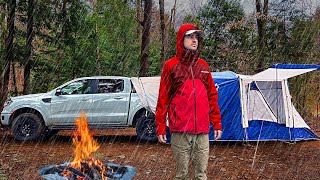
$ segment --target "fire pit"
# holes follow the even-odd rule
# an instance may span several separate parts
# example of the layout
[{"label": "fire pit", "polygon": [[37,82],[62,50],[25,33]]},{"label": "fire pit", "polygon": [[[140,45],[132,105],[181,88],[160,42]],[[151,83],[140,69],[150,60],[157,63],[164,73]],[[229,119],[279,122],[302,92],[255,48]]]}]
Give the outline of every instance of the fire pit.
[{"label": "fire pit", "polygon": [[38,170],[38,172],[44,179],[51,180],[98,180],[115,179],[124,180],[131,179],[135,176],[136,172],[134,167],[128,166],[122,166],[117,164],[111,163],[104,163],[92,156],[92,153],[96,151],[99,147],[98,143],[93,139],[92,134],[89,130],[88,125],[87,119],[83,111],[78,119],[74,120],[77,127],[73,134],[73,144],[76,146],[74,151],[75,155],[73,162],[66,162],[62,164],[56,165],[49,165],[45,166]]},{"label": "fire pit", "polygon": [[[59,165],[48,165],[41,168],[38,172],[41,176],[43,178],[47,180],[77,180],[81,179],[86,180],[93,180],[102,179],[100,180],[108,179],[112,179],[127,180],[131,179],[135,176],[136,172],[134,167],[128,166],[121,166],[117,164],[111,163],[103,163],[101,167],[105,170],[103,174],[101,174],[101,169],[96,167],[89,168],[84,172],[70,166],[72,164],[67,162]],[[83,164],[84,167],[88,165]],[[64,176],[68,174],[68,177]]]}]

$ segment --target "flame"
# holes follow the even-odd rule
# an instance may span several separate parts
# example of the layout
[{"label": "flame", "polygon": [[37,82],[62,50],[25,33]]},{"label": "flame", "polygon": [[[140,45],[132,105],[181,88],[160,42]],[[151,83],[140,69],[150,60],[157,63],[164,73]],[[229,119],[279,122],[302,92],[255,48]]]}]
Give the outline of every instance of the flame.
[{"label": "flame", "polygon": [[[80,117],[75,119],[75,123],[77,127],[76,131],[73,134],[73,144],[75,145],[75,149],[74,151],[75,157],[71,165],[74,168],[81,169],[81,162],[86,161],[89,159],[94,159],[91,154],[97,150],[100,147],[98,143],[93,138],[91,133],[90,135],[90,133],[86,116],[84,112],[81,112],[81,113]],[[102,164],[102,162],[100,161],[95,161],[91,163],[98,164]]]}]

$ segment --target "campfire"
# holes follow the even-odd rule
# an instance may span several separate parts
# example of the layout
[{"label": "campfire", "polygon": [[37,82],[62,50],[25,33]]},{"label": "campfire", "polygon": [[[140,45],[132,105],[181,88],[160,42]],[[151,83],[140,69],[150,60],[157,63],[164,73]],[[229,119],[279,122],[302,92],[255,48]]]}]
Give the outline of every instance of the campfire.
[{"label": "campfire", "polygon": [[93,135],[90,131],[85,113],[82,112],[79,118],[75,119],[76,129],[73,133],[73,143],[75,147],[74,154],[75,156],[73,162],[69,163],[65,163],[58,165],[52,165],[46,166],[42,168],[38,171],[43,178],[48,179],[56,179],[89,180],[122,179],[131,179],[135,174],[135,168],[128,166],[121,166],[116,164],[110,163],[104,163],[93,156],[93,153],[99,149],[99,145],[95,139],[93,139]]}]

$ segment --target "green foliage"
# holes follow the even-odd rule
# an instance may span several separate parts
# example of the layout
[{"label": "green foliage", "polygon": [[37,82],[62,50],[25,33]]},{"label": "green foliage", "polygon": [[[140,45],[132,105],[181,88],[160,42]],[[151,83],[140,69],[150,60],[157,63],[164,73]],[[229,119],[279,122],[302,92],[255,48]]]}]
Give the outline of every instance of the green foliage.
[{"label": "green foliage", "polygon": [[99,46],[101,53],[101,59],[103,59],[101,66],[104,75],[123,75],[130,76],[137,75],[139,67],[138,59],[140,52],[140,38],[135,36],[136,23],[134,18],[135,12],[130,8],[126,2],[113,0],[114,1],[98,1],[96,18],[96,22],[98,26],[97,30],[99,37]]},{"label": "green foliage", "polygon": [[173,28],[171,29],[169,29],[169,37],[170,37],[172,38],[168,39],[169,46],[169,50],[168,48],[166,54],[166,59],[168,59],[174,57],[176,54],[176,34]]},{"label": "green foliage", "polygon": [[[81,44],[83,39],[88,32],[88,28],[84,28],[87,26],[85,17],[88,13],[88,7],[85,3],[77,1],[68,1],[65,5],[65,10],[63,10],[63,4],[56,4],[45,1],[37,1],[35,9],[35,40],[39,40],[33,44],[35,44],[34,49],[33,67],[31,83],[32,83],[32,92],[44,92],[61,83],[79,76],[81,74],[86,70],[85,66],[89,57],[86,53],[88,53],[87,49],[82,49]],[[45,78],[42,78],[45,73]],[[90,64],[89,67],[93,67]]]},{"label": "green foliage", "polygon": [[200,21],[203,27],[204,31],[203,53],[203,57],[208,61],[211,66],[217,69],[226,70],[231,70],[238,71],[238,63],[237,61],[241,60],[242,54],[243,48],[247,46],[247,42],[251,29],[246,27],[244,23],[244,11],[240,5],[238,1],[220,0],[210,0],[201,10],[200,17]]},{"label": "green foliage", "polygon": [[305,11],[301,7],[299,2],[292,0],[277,0],[270,3],[269,8],[269,12],[267,20],[266,36],[267,42],[267,46],[265,50],[264,65],[265,68],[273,64],[278,63],[301,63],[301,56],[305,56],[302,59],[308,54],[307,50],[315,46],[313,43],[317,30],[313,28],[311,17],[307,15]]},{"label": "green foliage", "polygon": [[161,72],[160,65],[160,51],[159,47],[161,47],[161,42],[159,41],[152,41],[150,45],[149,62],[149,70],[147,75],[150,76],[159,76]]},{"label": "green foliage", "polygon": [[[317,42],[320,32],[320,23],[313,18],[307,15],[306,12],[301,9],[298,3],[292,0],[286,0],[282,1],[274,1],[271,5],[270,15],[271,19],[268,23],[267,33],[268,45],[265,64],[269,65],[277,63],[294,63],[301,64],[299,63],[312,64],[319,64],[320,53],[319,48],[319,42]],[[320,85],[314,82],[319,82],[319,74],[315,73],[310,73],[290,79],[290,87],[295,105],[301,113],[306,114],[312,112],[318,102],[317,102],[315,97],[318,93],[316,87]],[[287,6],[289,2],[290,6]]]},{"label": "green foliage", "polygon": [[[291,63],[297,63],[316,64],[320,64],[320,60],[319,42],[317,42],[320,32],[320,22],[313,21],[309,20],[300,20],[296,19],[293,26],[290,40],[288,42],[288,47],[285,54],[281,56]],[[305,75],[299,76],[291,80],[291,88],[293,96],[294,102],[299,111],[305,114],[311,113],[315,113],[316,105],[320,103],[319,90],[319,72],[313,72]]]},{"label": "green foliage", "polygon": [[[37,10],[35,13],[37,18],[35,23],[37,27],[37,37],[43,40],[39,44],[34,57],[34,64],[32,80],[33,86],[33,92],[47,91],[66,81],[79,77],[85,76],[108,75],[136,76],[139,68],[139,42],[135,36],[136,23],[134,17],[134,11],[125,2],[113,0],[109,1],[97,1],[96,6],[78,1],[68,1],[63,12],[63,3],[49,3],[46,1],[39,1],[37,4]],[[48,18],[42,18],[46,13]]]},{"label": "green foliage", "polygon": [[198,17],[190,15],[186,15],[188,16],[185,16],[183,20],[183,24],[190,23],[191,23],[197,26],[197,27],[201,27],[201,23]]}]

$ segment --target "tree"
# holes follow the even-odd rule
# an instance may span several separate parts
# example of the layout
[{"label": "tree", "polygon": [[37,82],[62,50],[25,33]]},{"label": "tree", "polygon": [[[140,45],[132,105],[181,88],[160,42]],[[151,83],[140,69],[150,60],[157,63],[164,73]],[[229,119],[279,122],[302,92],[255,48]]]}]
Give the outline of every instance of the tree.
[{"label": "tree", "polygon": [[144,18],[142,24],[143,28],[142,35],[142,43],[141,48],[140,63],[140,67],[139,76],[146,76],[147,74],[149,64],[148,62],[149,54],[150,36],[151,21],[152,11],[151,13],[152,7],[152,0],[145,0],[144,3]]},{"label": "tree", "polygon": [[[136,18],[139,23],[140,23],[142,7],[142,1],[140,0],[136,0]],[[136,30],[137,34],[137,37],[140,37],[141,31],[141,27],[139,26],[138,25]]]},{"label": "tree", "polygon": [[[6,7],[7,3],[3,0],[1,1],[0,2],[0,59],[4,59],[5,57],[5,43],[7,30],[6,27],[6,18],[5,20],[6,14]],[[0,61],[0,67],[2,68],[4,62],[2,61]],[[0,77],[0,90],[1,88],[1,81],[2,81]]]},{"label": "tree", "polygon": [[[85,43],[90,43],[89,48],[79,45],[83,42],[82,40],[90,34],[88,29],[94,30],[92,24],[86,22],[87,15],[89,10],[88,6],[85,2],[75,1],[68,1],[64,0],[60,2],[52,1],[39,0],[35,2],[34,13],[34,36],[32,60],[31,82],[31,86],[30,90],[33,92],[45,92],[68,80],[85,75],[85,73],[93,72],[95,60],[95,47],[91,39]],[[88,58],[93,58],[89,65],[87,60]]]},{"label": "tree", "polygon": [[161,66],[164,64],[165,60],[166,44],[165,45],[166,39],[165,27],[164,16],[164,0],[159,0],[159,4],[160,20],[160,26],[161,42],[162,44],[161,45],[160,58],[160,62]]},{"label": "tree", "polygon": [[9,14],[8,12],[7,24],[8,34],[6,40],[6,53],[5,62],[3,68],[3,70],[1,76],[2,81],[1,88],[1,103],[0,110],[2,111],[4,103],[7,98],[8,94],[8,89],[10,70],[11,63],[13,60],[13,42],[15,29],[14,26],[15,15],[16,5],[16,1],[14,0],[12,0],[9,2],[8,9]]},{"label": "tree", "polygon": [[266,42],[266,22],[268,14],[268,0],[264,0],[263,6],[261,10],[261,4],[260,0],[256,0],[255,2],[256,6],[256,16],[258,32],[258,50],[259,48],[258,61],[256,71],[257,72],[258,72],[262,71],[264,67],[263,68],[264,59],[266,51],[265,49],[267,45]]},{"label": "tree", "polygon": [[27,26],[26,45],[26,50],[27,50],[25,58],[24,77],[24,81],[23,94],[29,94],[30,90],[30,80],[31,62],[32,45],[33,35],[33,20],[34,0],[28,0],[27,21]]},{"label": "tree", "polygon": [[109,1],[99,1],[97,7],[97,11],[93,14],[89,14],[89,23],[93,21],[97,22],[97,37],[99,40],[99,45],[101,60],[101,70],[103,74],[110,75],[138,76],[139,68],[139,54],[140,56],[139,48],[141,45],[140,37],[137,37],[136,30],[137,30],[136,11],[125,2],[123,1],[119,2],[118,0],[111,0]]},{"label": "tree", "polygon": [[[226,0],[210,0],[201,10],[199,15],[201,23],[203,27],[204,37],[202,51],[203,56],[209,63],[211,65],[217,69],[237,70],[237,55],[236,53],[237,49],[243,48],[248,38],[247,36],[249,29],[244,26],[244,12],[239,3],[239,2],[230,1]],[[233,24],[240,24],[236,26]]]},{"label": "tree", "polygon": [[171,10],[170,18],[169,29],[170,30],[174,29],[175,24],[176,12],[177,6],[176,8],[177,0],[174,0],[174,5]]}]

